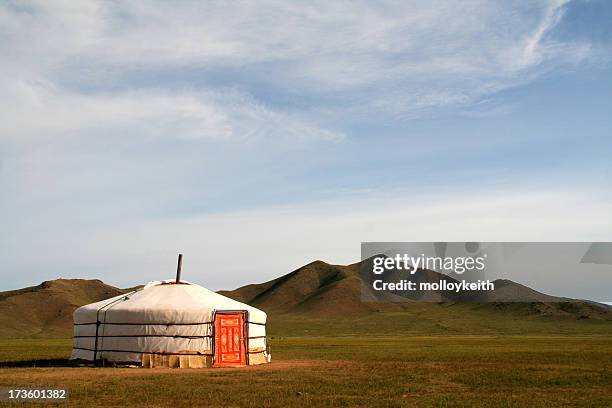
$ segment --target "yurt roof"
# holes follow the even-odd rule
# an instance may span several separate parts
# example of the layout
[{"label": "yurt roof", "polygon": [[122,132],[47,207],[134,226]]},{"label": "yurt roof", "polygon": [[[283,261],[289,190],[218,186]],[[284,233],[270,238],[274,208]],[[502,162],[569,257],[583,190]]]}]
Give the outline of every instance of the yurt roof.
[{"label": "yurt roof", "polygon": [[98,318],[103,322],[110,323],[157,324],[198,324],[210,321],[213,312],[228,311],[248,311],[250,322],[264,324],[266,320],[266,313],[258,309],[216,293],[196,284],[182,280],[177,284],[173,279],[164,281],[152,281],[137,291],[83,306],[77,309],[74,314],[74,324],[86,324],[96,322]]}]

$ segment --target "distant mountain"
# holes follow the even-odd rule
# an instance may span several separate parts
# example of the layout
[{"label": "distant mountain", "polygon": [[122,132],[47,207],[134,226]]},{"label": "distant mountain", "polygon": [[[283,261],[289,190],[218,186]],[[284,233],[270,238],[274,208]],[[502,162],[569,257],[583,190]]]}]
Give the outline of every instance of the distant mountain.
[{"label": "distant mountain", "polygon": [[[527,316],[544,321],[558,318],[576,320],[588,319],[593,322],[612,323],[612,307],[589,302],[550,296],[509,280],[495,280],[495,292],[481,293],[469,298],[442,292],[433,292],[424,294],[402,293],[389,296],[382,301],[362,301],[360,270],[362,263],[347,265],[333,265],[320,261],[315,261],[279,278],[264,283],[247,285],[232,291],[218,292],[224,295],[265,310],[277,322],[288,321],[280,316],[300,318],[307,317],[326,323],[328,317],[340,318],[344,321],[384,320],[387,313],[391,320],[400,315],[405,319],[413,319],[415,323],[429,321],[429,329],[449,326],[451,321],[467,318],[482,321],[515,321]],[[0,292],[0,337],[70,337],[72,333],[72,313],[79,306],[119,295],[134,290],[117,288],[106,284],[99,280],[60,279],[44,282],[40,285],[12,291]],[[430,282],[453,279],[434,271],[421,270],[415,279]],[[283,332],[283,327],[278,327],[276,332]],[[389,300],[402,300],[402,302],[389,302]],[[523,302],[508,302],[519,299]],[[426,299],[430,302],[416,302]]]},{"label": "distant mountain", "polygon": [[562,302],[574,301],[573,299],[557,297],[544,294],[521,284],[505,279],[498,279],[493,282],[495,286],[495,290],[487,293],[487,301],[490,302]]},{"label": "distant mountain", "polygon": [[[476,307],[502,311],[509,311],[533,314],[612,320],[612,308],[591,302],[547,295],[510,280],[500,279],[493,281],[496,290],[466,295],[440,291],[415,292],[384,293],[381,301],[362,301],[360,270],[362,262],[344,266],[328,264],[322,261],[315,261],[279,278],[264,283],[247,285],[232,291],[219,292],[225,295],[260,308],[270,313],[283,314],[299,314],[322,317],[327,316],[352,316],[374,312],[399,311],[409,309],[415,301],[424,300],[431,302],[449,305],[470,302]],[[443,279],[449,282],[458,282],[453,278],[431,270],[421,270],[410,279],[417,282],[438,282]],[[365,299],[373,300],[375,298],[365,290]]]},{"label": "distant mountain", "polygon": [[121,289],[105,284],[99,280],[67,279],[59,279],[41,283],[40,285],[12,291],[0,292],[0,337],[53,337],[69,335],[72,331],[72,313],[79,306],[119,295],[132,289]]},{"label": "distant mountain", "polygon": [[224,295],[255,306],[272,313],[290,313],[294,312],[325,315],[331,312],[339,314],[352,314],[369,311],[374,308],[367,304],[360,302],[360,291],[359,264],[344,266],[328,264],[322,261],[315,261],[279,278],[265,283],[248,285],[232,291],[224,291],[218,292]]}]

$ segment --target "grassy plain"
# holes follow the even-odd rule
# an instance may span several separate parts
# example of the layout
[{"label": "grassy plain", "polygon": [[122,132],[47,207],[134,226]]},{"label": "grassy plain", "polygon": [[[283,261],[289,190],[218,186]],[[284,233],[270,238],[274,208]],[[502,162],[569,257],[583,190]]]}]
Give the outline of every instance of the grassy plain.
[{"label": "grassy plain", "polygon": [[371,313],[344,318],[335,316],[310,317],[297,314],[274,315],[270,320],[268,333],[273,336],[328,336],[399,335],[403,336],[436,335],[523,335],[527,334],[548,335],[605,335],[612,336],[612,320],[591,319],[534,313],[528,304],[465,304],[441,305],[423,302],[411,304],[409,310],[394,312]]},{"label": "grassy plain", "polygon": [[612,406],[612,335],[547,335],[431,335],[288,337],[275,336],[270,340],[274,362],[269,365],[236,369],[204,369],[200,370],[115,368],[72,368],[64,366],[71,344],[70,339],[0,340],[0,386],[41,387],[67,387],[70,391],[70,402],[59,406],[134,406],[167,407],[213,406],[222,407],[306,407],[317,406],[404,407],[464,407],[471,406],[494,407],[599,407]]}]

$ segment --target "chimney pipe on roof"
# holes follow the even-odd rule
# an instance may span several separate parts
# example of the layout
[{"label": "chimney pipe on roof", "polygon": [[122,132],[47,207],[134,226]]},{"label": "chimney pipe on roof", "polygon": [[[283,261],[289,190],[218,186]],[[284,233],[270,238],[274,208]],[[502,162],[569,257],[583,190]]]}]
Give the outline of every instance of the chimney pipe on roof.
[{"label": "chimney pipe on roof", "polygon": [[174,283],[179,284],[180,282],[182,265],[182,259],[183,255],[181,254],[178,255],[178,260],[176,278],[176,282]]}]

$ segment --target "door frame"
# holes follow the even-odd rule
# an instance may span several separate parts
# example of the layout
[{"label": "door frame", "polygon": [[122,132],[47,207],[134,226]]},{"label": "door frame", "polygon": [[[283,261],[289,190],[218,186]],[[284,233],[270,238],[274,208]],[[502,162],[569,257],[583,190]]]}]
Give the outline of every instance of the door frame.
[{"label": "door frame", "polygon": [[218,310],[214,309],[212,317],[212,341],[213,367],[222,367],[218,365],[217,358],[216,345],[217,341],[216,334],[216,321],[217,315],[235,315],[237,314],[242,315],[243,321],[243,344],[245,356],[245,365],[248,366],[249,364],[249,335],[248,331],[249,321],[249,312],[246,310],[236,310],[224,309]]}]

